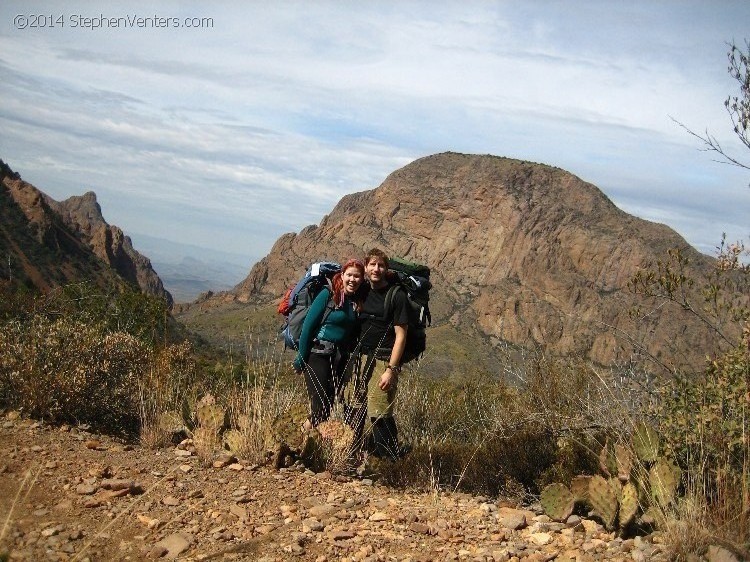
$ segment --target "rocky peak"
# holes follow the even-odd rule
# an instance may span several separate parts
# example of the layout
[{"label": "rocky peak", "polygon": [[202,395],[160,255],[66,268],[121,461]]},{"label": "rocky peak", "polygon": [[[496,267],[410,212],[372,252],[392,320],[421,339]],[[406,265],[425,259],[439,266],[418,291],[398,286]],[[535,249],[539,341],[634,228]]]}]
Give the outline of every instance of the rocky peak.
[{"label": "rocky peak", "polygon": [[[280,237],[268,255],[253,267],[247,279],[232,291],[239,301],[278,298],[312,260],[343,259],[377,245],[388,253],[427,264],[434,272],[436,322],[477,327],[493,342],[543,350],[552,354],[585,356],[601,364],[628,363],[637,352],[627,336],[637,330],[628,312],[641,299],[628,291],[627,283],[643,264],[663,259],[668,248],[680,248],[691,260],[691,273],[699,277],[712,266],[712,259],[697,252],[670,228],[631,216],[615,206],[598,188],[559,168],[500,157],[444,153],[420,159],[390,174],[379,188],[345,196],[319,225]],[[677,310],[654,310],[649,340],[642,343],[647,352],[675,362],[700,364],[713,343],[713,336]]]},{"label": "rocky peak", "polygon": [[[38,243],[54,248],[63,255],[74,253],[80,256],[85,250],[78,246],[83,245],[122,278],[139,286],[144,292],[163,297],[171,305],[172,299],[146,257],[137,252],[133,247],[130,239],[116,226],[110,225],[104,220],[95,192],[89,191],[81,196],[73,196],[62,202],[56,201],[29,183],[24,181],[4,163],[0,160],[0,173],[2,184],[34,228]],[[29,260],[25,257],[23,261],[28,264]],[[35,275],[39,279],[44,276]],[[46,287],[46,283],[39,283]]]}]

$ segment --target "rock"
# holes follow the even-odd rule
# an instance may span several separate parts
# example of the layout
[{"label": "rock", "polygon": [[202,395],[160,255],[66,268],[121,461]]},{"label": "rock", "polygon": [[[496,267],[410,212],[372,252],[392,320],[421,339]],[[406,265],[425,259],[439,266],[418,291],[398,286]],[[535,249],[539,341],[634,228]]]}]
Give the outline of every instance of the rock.
[{"label": "rock", "polygon": [[421,523],[417,522],[413,522],[409,525],[409,529],[417,533],[426,535],[430,533],[430,529],[428,525]]},{"label": "rock", "polygon": [[604,531],[604,529],[602,525],[590,519],[584,519],[580,522],[584,527],[587,534],[591,534],[600,533]]},{"label": "rock", "polygon": [[129,491],[137,486],[133,480],[119,479],[106,479],[101,482],[101,487],[108,490],[124,490]]},{"label": "rock", "polygon": [[318,505],[314,506],[309,509],[309,514],[314,517],[320,517],[325,516],[331,513],[335,510],[334,506],[327,504]]},{"label": "rock", "polygon": [[544,546],[549,544],[553,541],[553,537],[549,533],[543,532],[538,532],[529,534],[529,539],[535,544],[539,546]]},{"label": "rock", "polygon": [[[378,239],[385,249],[420,261],[440,271],[441,278],[453,280],[449,287],[460,299],[436,285],[432,293],[450,309],[460,305],[467,313],[453,316],[458,328],[478,330],[486,337],[530,349],[541,345],[553,355],[580,355],[607,366],[630,357],[634,349],[620,341],[606,326],[615,326],[628,333],[636,327],[628,312],[643,298],[628,289],[628,280],[641,264],[664,259],[664,248],[681,248],[689,262],[687,276],[699,279],[689,297],[702,300],[697,290],[711,269],[711,258],[686,245],[684,240],[670,228],[631,216],[615,206],[598,188],[563,170],[543,165],[492,156],[445,153],[423,157],[390,174],[378,188],[344,196],[321,222],[294,234],[285,234],[277,240],[269,254],[255,264],[244,281],[232,290],[230,296],[242,303],[282,294],[304,267],[320,255],[355,255]],[[655,324],[663,328],[645,344],[647,353],[686,367],[701,363],[717,344],[716,334],[678,309],[653,311]],[[229,297],[223,293],[210,299],[218,306]],[[489,247],[493,257],[487,260]]]},{"label": "rock", "polygon": [[161,545],[154,545],[149,551],[146,556],[147,559],[158,559],[164,557],[169,551],[167,548]]},{"label": "rock", "polygon": [[213,468],[223,468],[237,462],[237,458],[230,454],[220,454],[213,462]]},{"label": "rock", "polygon": [[166,552],[160,556],[165,556],[168,558],[176,558],[190,547],[193,541],[193,537],[187,533],[181,532],[177,532],[166,537],[154,545],[154,548],[158,549],[161,551],[166,550]]},{"label": "rock", "polygon": [[85,508],[96,508],[102,506],[104,502],[101,498],[89,498],[83,504]]},{"label": "rock", "polygon": [[76,488],[76,493],[80,495],[92,495],[96,492],[98,488],[96,485],[87,484],[79,484]]},{"label": "rock", "polygon": [[500,508],[499,511],[498,524],[502,527],[513,530],[520,530],[527,526],[527,522],[526,513],[520,510],[516,510],[507,508]]},{"label": "rock", "polygon": [[116,498],[123,497],[129,494],[129,489],[121,489],[119,490],[107,490],[103,491],[100,495],[101,500],[106,502],[112,499]]},{"label": "rock", "polygon": [[369,517],[369,521],[377,522],[390,521],[391,518],[386,513],[382,512],[375,512]]},{"label": "rock", "polygon": [[354,532],[346,530],[333,531],[330,536],[331,536],[332,540],[337,541],[346,540],[354,538],[356,535]]},{"label": "rock", "polygon": [[230,513],[236,516],[242,522],[247,521],[248,517],[247,510],[235,504],[232,504],[229,509]]},{"label": "rock", "polygon": [[169,495],[171,496],[166,496],[161,500],[162,504],[169,506],[179,506],[182,502],[178,499],[176,497]]},{"label": "rock", "polygon": [[147,528],[152,529],[160,527],[163,523],[158,519],[152,518],[142,514],[138,514],[136,517],[139,522],[147,527]]},{"label": "rock", "polygon": [[58,535],[61,532],[62,528],[61,526],[55,526],[57,527],[53,527],[42,530],[41,534],[45,537],[50,537]]},{"label": "rock", "polygon": [[707,557],[708,562],[740,562],[740,558],[732,552],[727,549],[717,545],[709,546]]}]

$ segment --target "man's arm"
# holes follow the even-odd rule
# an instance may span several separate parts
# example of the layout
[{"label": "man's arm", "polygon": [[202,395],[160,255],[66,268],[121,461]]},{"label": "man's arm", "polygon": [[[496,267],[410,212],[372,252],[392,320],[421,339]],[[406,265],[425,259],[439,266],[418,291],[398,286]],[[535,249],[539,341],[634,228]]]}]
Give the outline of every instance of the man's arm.
[{"label": "man's arm", "polygon": [[394,325],[395,335],[395,341],[391,353],[389,361],[389,366],[380,377],[379,386],[384,391],[390,388],[392,381],[396,379],[400,370],[400,363],[406,343],[406,337],[408,325]]}]

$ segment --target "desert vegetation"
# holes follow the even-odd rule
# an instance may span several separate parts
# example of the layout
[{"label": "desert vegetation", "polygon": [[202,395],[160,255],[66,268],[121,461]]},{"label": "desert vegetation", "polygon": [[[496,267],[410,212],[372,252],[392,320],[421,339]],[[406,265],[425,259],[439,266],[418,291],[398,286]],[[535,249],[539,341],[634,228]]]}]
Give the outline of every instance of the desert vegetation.
[{"label": "desert vegetation", "polygon": [[[652,372],[603,369],[582,360],[553,359],[540,352],[527,354],[503,380],[478,370],[435,377],[414,363],[403,376],[397,416],[403,437],[414,450],[400,462],[368,466],[386,485],[440,491],[458,490],[524,502],[543,495],[552,517],[592,511],[610,528],[633,534],[658,527],[670,537],[675,560],[720,541],[746,552],[750,533],[750,448],[747,435],[750,400],[750,314],[746,298],[750,272],[742,245],[721,245],[715,278],[703,291],[705,302],[685,302],[680,286],[692,281],[678,272],[682,258],[677,252],[633,276],[632,290],[643,293],[644,305],[688,307],[725,334],[726,345],[707,361],[699,375],[665,371],[658,362]],[[285,463],[279,444],[292,442],[306,413],[305,394],[281,349],[261,340],[275,334],[247,335],[244,358],[205,352],[176,331],[162,302],[134,291],[104,292],[88,285],[72,285],[41,296],[5,283],[0,336],[0,392],[2,407],[53,422],[85,424],[140,440],[144,446],[162,447],[186,438],[207,463],[227,453],[257,463]],[[334,423],[317,443],[323,462],[298,442],[290,448],[320,470],[351,470],[341,443],[351,436]],[[644,435],[658,435],[657,453],[645,455],[635,443]],[[597,499],[580,491],[581,478],[596,489]],[[670,484],[655,489],[669,474]]]},{"label": "desert vegetation", "polygon": [[[492,376],[479,365],[436,377],[418,362],[409,365],[401,380],[397,415],[402,437],[414,447],[409,455],[394,463],[371,464],[364,469],[389,486],[441,491],[456,490],[525,502],[539,498],[551,518],[563,520],[576,511],[596,515],[607,528],[626,535],[660,529],[672,559],[687,560],[719,542],[746,557],[750,549],[750,269],[746,247],[721,241],[714,270],[695,292],[698,281],[690,276],[689,260],[677,249],[634,273],[629,288],[643,298],[631,314],[642,323],[644,334],[631,334],[628,341],[636,344],[651,331],[650,312],[661,307],[680,307],[718,335],[719,345],[703,364],[683,373],[658,357],[649,357],[646,368],[633,365],[605,368],[580,358],[556,359],[542,353],[509,349],[505,377]],[[227,455],[282,467],[295,456],[317,470],[352,471],[347,459],[350,438],[338,412],[313,442],[301,438],[300,426],[307,413],[306,396],[273,332],[248,330],[242,351],[218,352],[187,335],[169,316],[166,303],[124,286],[107,290],[92,284],[70,284],[42,295],[8,277],[0,282],[0,407],[54,423],[85,424],[157,448],[175,444],[192,447],[207,464]],[[726,105],[738,135],[747,146],[747,56],[732,46],[729,73],[741,83],[743,99],[729,98]],[[724,154],[711,136],[705,142],[711,150]],[[432,347],[429,354],[446,352]]]}]

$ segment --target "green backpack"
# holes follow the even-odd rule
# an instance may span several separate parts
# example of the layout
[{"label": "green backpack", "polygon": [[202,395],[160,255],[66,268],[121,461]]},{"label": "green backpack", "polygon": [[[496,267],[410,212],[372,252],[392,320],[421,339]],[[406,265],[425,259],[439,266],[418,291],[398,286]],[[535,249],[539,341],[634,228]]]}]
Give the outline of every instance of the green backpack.
[{"label": "green backpack", "polygon": [[398,290],[405,291],[407,298],[409,317],[405,350],[402,356],[401,362],[406,363],[420,357],[426,349],[426,329],[431,323],[431,314],[429,308],[429,292],[432,287],[430,280],[430,268],[424,265],[398,258],[390,258],[389,263],[389,280],[393,283],[385,298],[385,318],[390,314],[394,292]]}]

